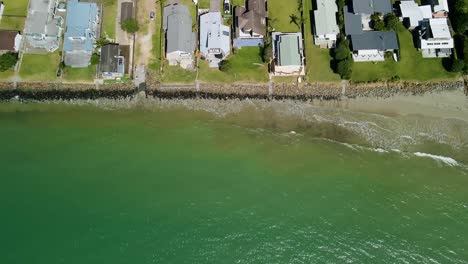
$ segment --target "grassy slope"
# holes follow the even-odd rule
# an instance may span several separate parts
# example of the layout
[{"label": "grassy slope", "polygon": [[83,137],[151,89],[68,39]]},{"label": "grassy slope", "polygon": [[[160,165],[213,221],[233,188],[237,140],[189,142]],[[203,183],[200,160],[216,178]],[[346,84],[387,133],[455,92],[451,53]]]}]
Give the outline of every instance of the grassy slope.
[{"label": "grassy slope", "polygon": [[315,81],[340,81],[340,76],[334,73],[330,66],[330,63],[332,59],[329,49],[322,49],[313,44],[313,38],[312,25],[314,22],[311,16],[311,12],[313,12],[312,1],[304,0],[302,5],[304,5],[303,10],[305,22],[304,23],[304,37],[306,58],[306,62],[307,80],[312,82]]},{"label": "grassy slope", "polygon": [[23,79],[28,80],[35,80],[39,81],[46,80],[52,80],[56,79],[56,73],[60,61],[60,57],[58,52],[54,52],[46,55],[26,54],[23,55],[23,59],[20,71],[20,75]]},{"label": "grassy slope", "polygon": [[[281,32],[299,32],[300,28],[298,26],[291,22],[290,15],[294,14],[299,17],[300,15],[297,9],[297,1],[293,0],[287,0],[289,1],[281,0],[268,0],[268,15],[270,19],[270,23],[274,29],[274,31]],[[304,1],[310,1],[306,0]]]},{"label": "grassy slope", "polygon": [[29,0],[3,0],[5,5],[5,9],[0,24],[0,29],[6,29],[23,31],[24,25],[26,18]]},{"label": "grassy slope", "polygon": [[199,78],[201,81],[226,83],[233,82],[252,82],[250,83],[264,82],[268,82],[268,75],[266,66],[262,61],[258,47],[244,47],[228,57],[228,59],[232,64],[232,69],[228,72],[223,72],[215,68],[209,68],[207,61],[200,61],[199,70]]},{"label": "grassy slope", "polygon": [[398,76],[403,80],[423,81],[430,80],[442,80],[457,77],[458,75],[454,73],[447,72],[442,65],[442,59],[435,58],[433,59],[424,59],[421,54],[413,45],[413,41],[411,33],[402,25],[399,25],[397,32],[399,37],[401,57],[401,61],[397,62],[392,60],[388,60],[384,62],[372,63],[374,62],[362,62],[354,63],[352,78],[353,81],[363,81],[388,80],[394,76]]},{"label": "grassy slope", "polygon": [[115,35],[116,19],[118,7],[117,6],[117,0],[103,0],[99,1],[103,4],[104,13],[103,15],[103,19],[102,36],[106,36],[111,39],[115,39]]}]

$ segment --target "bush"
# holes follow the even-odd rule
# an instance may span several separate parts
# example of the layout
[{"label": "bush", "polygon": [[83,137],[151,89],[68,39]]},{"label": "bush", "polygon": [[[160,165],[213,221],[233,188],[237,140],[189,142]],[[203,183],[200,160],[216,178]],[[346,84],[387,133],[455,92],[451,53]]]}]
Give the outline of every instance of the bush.
[{"label": "bush", "polygon": [[91,64],[93,65],[97,65],[99,63],[100,59],[99,55],[95,53],[94,53],[91,58]]},{"label": "bush", "polygon": [[450,67],[450,71],[453,72],[459,72],[463,71],[463,70],[465,66],[465,62],[463,60],[459,59],[454,59]]},{"label": "bush", "polygon": [[134,33],[138,31],[139,30],[139,26],[137,21],[134,19],[128,19],[122,22],[124,23],[121,24],[121,28],[125,31],[130,33]]},{"label": "bush", "polygon": [[228,60],[225,60],[221,61],[219,69],[223,72],[227,72],[231,70],[232,69],[232,65],[230,61]]},{"label": "bush", "polygon": [[384,18],[386,31],[387,30],[396,30],[397,27],[399,23],[399,19],[398,18],[394,13],[389,13],[391,14],[387,14]]},{"label": "bush", "polygon": [[14,67],[16,64],[18,60],[18,57],[16,53],[14,53],[8,52],[10,53],[6,53],[0,56],[0,71],[3,72]]},{"label": "bush", "polygon": [[384,55],[384,56],[386,60],[389,59],[393,59],[393,54],[395,54],[391,51],[386,51]]},{"label": "bush", "polygon": [[351,78],[352,70],[352,66],[353,64],[352,59],[348,58],[349,59],[342,60],[337,63],[336,72],[340,75],[342,79],[349,79]]},{"label": "bush", "polygon": [[338,61],[346,59],[349,57],[350,53],[348,42],[349,41],[344,40],[340,40],[342,41],[339,41],[337,46],[334,51],[334,59]]}]

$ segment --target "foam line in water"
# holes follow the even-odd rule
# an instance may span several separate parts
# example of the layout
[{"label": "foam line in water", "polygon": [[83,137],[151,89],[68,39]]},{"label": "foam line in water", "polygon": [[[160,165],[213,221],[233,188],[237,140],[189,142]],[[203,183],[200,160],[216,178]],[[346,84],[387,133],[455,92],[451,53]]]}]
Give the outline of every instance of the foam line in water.
[{"label": "foam line in water", "polygon": [[413,154],[419,157],[424,157],[431,158],[449,165],[454,166],[459,166],[459,163],[455,160],[453,158],[442,156],[435,155],[426,153],[417,152]]}]

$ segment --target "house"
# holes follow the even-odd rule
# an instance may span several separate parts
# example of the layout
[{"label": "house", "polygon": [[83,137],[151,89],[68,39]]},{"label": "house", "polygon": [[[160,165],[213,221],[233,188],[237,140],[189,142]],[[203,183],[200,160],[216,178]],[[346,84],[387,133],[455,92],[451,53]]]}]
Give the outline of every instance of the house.
[{"label": "house", "polygon": [[403,23],[409,30],[413,30],[420,25],[422,21],[432,18],[432,9],[430,5],[418,6],[419,5],[413,1],[415,0],[405,0],[400,2],[400,8],[401,16],[403,19]]},{"label": "house", "polygon": [[266,21],[267,17],[266,0],[246,0],[245,6],[236,6],[234,10],[234,19],[235,37],[233,41],[233,46],[236,48],[251,46],[259,46],[263,44],[263,39],[266,32]]},{"label": "house", "polygon": [[452,48],[454,48],[454,41],[451,34],[448,24],[448,18],[434,18],[432,19],[423,21],[420,28],[419,32],[418,48],[422,51],[422,55],[424,58],[445,57],[449,57],[452,53]]},{"label": "house", "polygon": [[188,6],[177,4],[175,5],[169,5],[164,7],[163,28],[165,32],[165,36],[166,42],[165,46],[166,58],[171,66],[179,65],[185,69],[194,69],[194,52],[196,48],[196,36],[192,29],[193,22]]},{"label": "house", "polygon": [[317,0],[317,8],[314,12],[314,44],[322,48],[334,48],[336,44],[337,38],[338,33],[339,35],[339,29],[336,18],[336,14],[338,10],[336,3],[334,1],[326,0]]},{"label": "house", "polygon": [[90,60],[94,50],[94,45],[95,41],[98,37],[99,32],[98,31],[99,25],[98,8],[96,3],[88,2],[80,2],[77,0],[68,0],[68,13],[66,19],[66,29],[63,48],[65,65],[78,68],[83,67],[88,67],[90,64]]},{"label": "house", "polygon": [[56,7],[57,3],[56,0],[30,0],[27,17],[25,24],[24,34],[25,44],[25,51],[29,53],[40,53],[55,52],[59,47],[62,33],[63,17],[57,14]]},{"label": "house", "polygon": [[123,77],[125,73],[125,60],[124,56],[121,56],[120,52],[120,48],[119,44],[106,44],[101,47],[100,61],[99,66],[99,71],[102,75],[103,79],[114,79]]},{"label": "house", "polygon": [[432,8],[433,16],[435,18],[446,18],[448,17],[449,9],[448,1],[446,0],[428,0],[428,1]]},{"label": "house", "polygon": [[304,59],[304,54],[302,36],[301,32],[295,33],[289,33],[276,32],[272,33],[273,47],[274,63],[273,68],[274,66],[273,74],[280,76],[292,76],[303,75],[305,74]]},{"label": "house", "polygon": [[22,35],[18,31],[10,30],[0,30],[0,54],[3,54],[9,52],[17,53],[19,51],[22,39]]},{"label": "house", "polygon": [[392,31],[385,32],[377,31],[368,31],[361,34],[350,35],[350,38],[352,50],[352,56],[353,60],[357,62],[376,61],[385,61],[385,52],[392,52],[395,54],[393,59],[397,60],[396,54],[398,54],[399,47],[396,33]]},{"label": "house", "polygon": [[200,35],[199,46],[200,53],[203,58],[208,61],[210,67],[219,67],[220,63],[224,59],[230,54],[231,46],[230,27],[223,25],[223,19],[220,12],[215,12],[211,11],[201,15],[200,18]]},{"label": "house", "polygon": [[385,52],[393,52],[393,58],[398,61],[399,47],[398,40],[396,32],[392,31],[381,32],[379,31],[374,31],[371,26],[371,15],[378,14],[385,15],[394,12],[390,0],[352,0],[352,6],[344,6],[345,32],[351,43],[352,49],[352,57],[355,62],[378,61],[385,61]]}]

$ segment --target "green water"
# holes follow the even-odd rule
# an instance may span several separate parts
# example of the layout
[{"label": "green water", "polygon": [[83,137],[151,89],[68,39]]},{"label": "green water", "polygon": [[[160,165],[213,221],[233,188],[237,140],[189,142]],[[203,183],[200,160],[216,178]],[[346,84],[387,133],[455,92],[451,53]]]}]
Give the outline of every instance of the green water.
[{"label": "green water", "polygon": [[180,110],[103,110],[87,106],[3,104],[0,114],[0,263],[269,263],[468,263],[468,171],[461,166],[451,166],[433,159],[395,152],[381,153],[364,149],[355,149],[308,134],[292,134],[280,129],[244,126],[239,123],[216,118],[209,114]]}]

